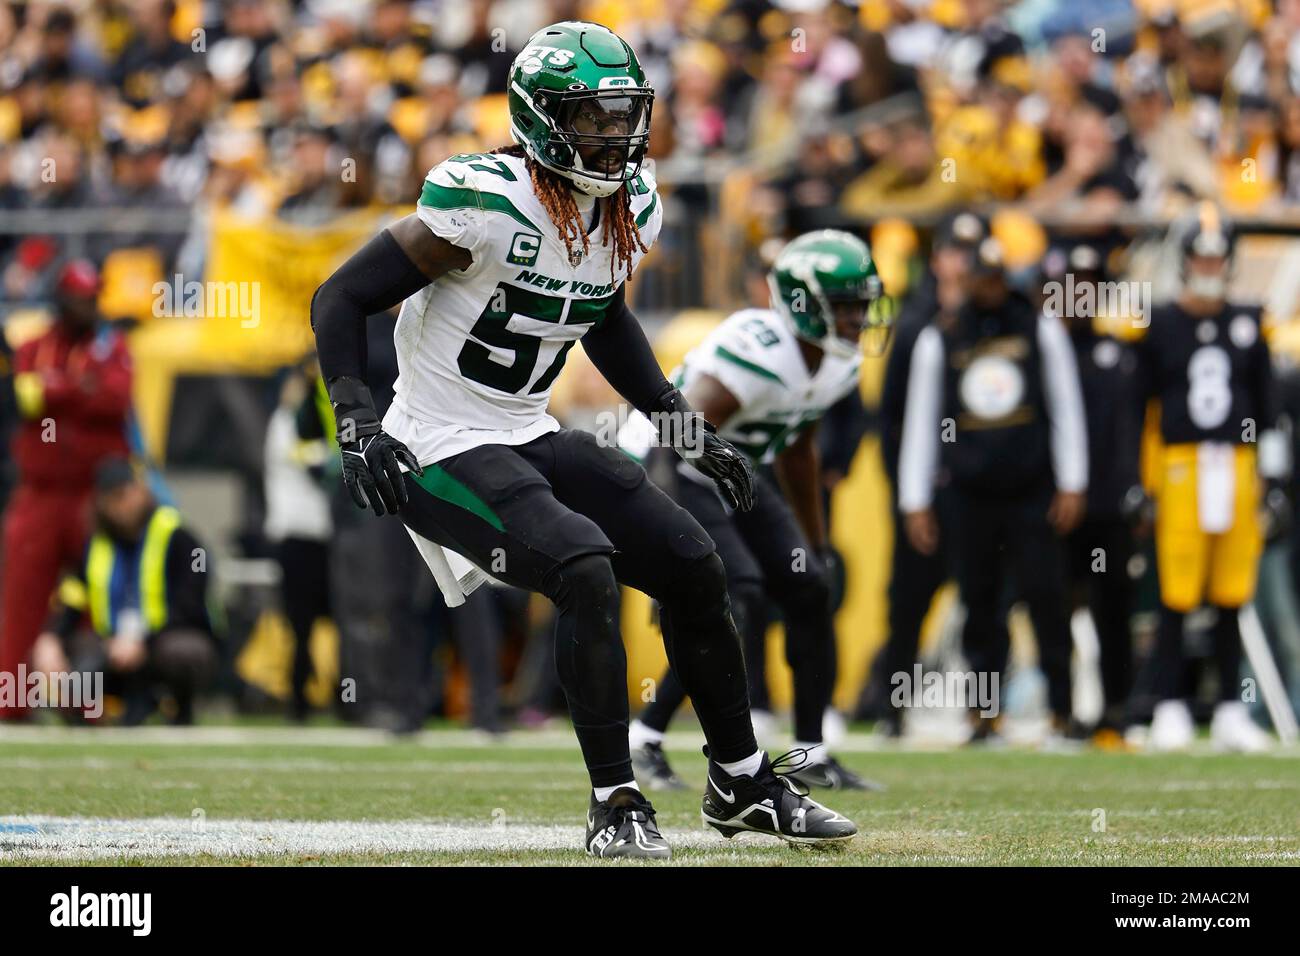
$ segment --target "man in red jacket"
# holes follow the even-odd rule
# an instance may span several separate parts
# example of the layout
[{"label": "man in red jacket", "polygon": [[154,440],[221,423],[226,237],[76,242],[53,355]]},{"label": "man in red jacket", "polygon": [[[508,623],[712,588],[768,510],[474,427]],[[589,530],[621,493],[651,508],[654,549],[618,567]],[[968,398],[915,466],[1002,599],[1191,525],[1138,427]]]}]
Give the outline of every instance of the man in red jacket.
[{"label": "man in red jacket", "polygon": [[[91,262],[75,259],[62,268],[57,285],[55,322],[47,332],[21,346],[15,356],[13,385],[20,422],[13,435],[12,450],[18,469],[18,484],[3,518],[3,582],[0,591],[0,673],[17,675],[19,663],[24,663],[50,609],[50,599],[62,570],[76,565],[83,553],[90,528],[90,497],[96,469],[103,459],[128,455],[126,432],[131,386],[130,358],[122,335],[101,325],[96,306],[100,277]],[[23,709],[0,706],[0,720],[23,717]]]}]

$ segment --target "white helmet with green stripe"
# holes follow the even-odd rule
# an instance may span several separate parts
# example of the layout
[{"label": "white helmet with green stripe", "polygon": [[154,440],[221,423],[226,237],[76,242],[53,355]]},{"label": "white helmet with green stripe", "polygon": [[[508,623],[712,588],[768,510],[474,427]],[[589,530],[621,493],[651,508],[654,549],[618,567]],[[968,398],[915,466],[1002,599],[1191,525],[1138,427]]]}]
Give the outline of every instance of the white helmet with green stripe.
[{"label": "white helmet with green stripe", "polygon": [[[882,285],[867,244],[852,234],[839,230],[825,229],[804,234],[787,244],[778,255],[768,277],[772,308],[784,318],[796,335],[825,349],[828,353],[849,357],[860,351],[859,335],[866,328],[887,329],[893,320],[890,311],[872,307],[882,299]],[[847,318],[837,323],[837,312]],[[856,331],[850,338],[844,333]]]},{"label": "white helmet with green stripe", "polygon": [[536,162],[571,181],[575,189],[592,196],[609,196],[638,175],[649,143],[649,126],[654,94],[631,47],[606,27],[586,22],[566,21],[543,28],[531,37],[512,65],[507,96],[512,136]]}]

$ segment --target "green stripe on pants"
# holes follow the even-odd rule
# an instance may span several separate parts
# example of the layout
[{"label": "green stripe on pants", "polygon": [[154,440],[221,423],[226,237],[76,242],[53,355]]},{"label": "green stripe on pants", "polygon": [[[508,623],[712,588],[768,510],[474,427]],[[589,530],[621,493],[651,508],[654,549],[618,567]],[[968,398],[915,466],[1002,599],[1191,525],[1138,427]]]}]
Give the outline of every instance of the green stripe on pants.
[{"label": "green stripe on pants", "polygon": [[504,526],[496,512],[471,489],[440,466],[431,465],[425,467],[422,477],[408,472],[416,484],[435,497],[468,511],[482,519],[498,531],[504,531]]}]

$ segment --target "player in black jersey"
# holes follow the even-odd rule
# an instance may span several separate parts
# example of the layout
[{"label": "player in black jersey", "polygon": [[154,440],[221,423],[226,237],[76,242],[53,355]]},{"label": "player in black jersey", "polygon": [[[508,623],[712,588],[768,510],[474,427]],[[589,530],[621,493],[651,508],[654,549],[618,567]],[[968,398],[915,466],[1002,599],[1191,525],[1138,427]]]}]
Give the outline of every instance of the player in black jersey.
[{"label": "player in black jersey", "polygon": [[1280,482],[1287,469],[1285,442],[1277,431],[1273,376],[1259,308],[1228,301],[1227,290],[1234,245],[1234,230],[1211,203],[1203,203],[1174,225],[1181,252],[1182,290],[1176,302],[1152,309],[1149,326],[1136,344],[1141,395],[1158,403],[1161,446],[1155,464],[1156,546],[1161,605],[1155,676],[1157,703],[1149,742],[1154,749],[1178,749],[1192,742],[1193,727],[1185,696],[1182,649],[1184,616],[1206,602],[1218,612],[1213,632],[1219,675],[1219,700],[1210,731],[1217,747],[1253,751],[1266,745],[1267,737],[1251,720],[1241,699],[1238,610],[1253,597],[1263,541],[1260,507],[1277,509]]}]

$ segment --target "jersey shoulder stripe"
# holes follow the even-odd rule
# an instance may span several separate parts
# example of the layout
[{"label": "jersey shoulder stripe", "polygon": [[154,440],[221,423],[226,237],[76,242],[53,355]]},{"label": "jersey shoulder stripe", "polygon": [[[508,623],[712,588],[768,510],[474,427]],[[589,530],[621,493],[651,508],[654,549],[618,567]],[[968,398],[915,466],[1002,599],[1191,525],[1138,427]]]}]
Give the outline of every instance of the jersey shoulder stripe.
[{"label": "jersey shoulder stripe", "polygon": [[716,356],[760,376],[784,385],[781,377],[774,372],[731,351],[725,345],[719,344],[714,348]]},{"label": "jersey shoulder stripe", "polygon": [[724,320],[709,338],[716,344],[716,356],[784,386],[789,385],[782,371],[788,358],[786,340],[788,333],[782,321],[771,310],[748,308],[737,311]]},{"label": "jersey shoulder stripe", "polygon": [[467,153],[453,155],[430,170],[425,179],[416,209],[420,219],[437,235],[474,253],[475,261],[466,274],[476,272],[487,259],[495,258],[495,253],[485,251],[485,246],[495,246],[521,230],[538,237],[549,234],[542,228],[544,213],[536,202],[526,167],[520,158],[502,154]]},{"label": "jersey shoulder stripe", "polygon": [[420,205],[442,210],[463,209],[467,208],[504,214],[522,225],[540,233],[539,227],[523,210],[519,201],[532,186],[521,161],[515,157],[497,154],[456,154],[432,169],[426,177],[419,201]]},{"label": "jersey shoulder stripe", "polygon": [[657,207],[658,203],[657,193],[652,195],[650,202],[636,217],[635,221],[638,227],[644,227]]},{"label": "jersey shoulder stripe", "polygon": [[469,187],[451,187],[443,186],[431,181],[425,181],[419,201],[421,205],[443,210],[475,208],[488,212],[496,212],[504,214],[534,231],[541,232],[540,228],[525,215],[505,196],[497,193],[485,192]]},{"label": "jersey shoulder stripe", "polygon": [[685,359],[684,377],[688,384],[698,375],[708,375],[718,380],[745,407],[764,402],[780,402],[787,393],[792,380],[787,374],[786,344],[778,331],[768,326],[765,310],[747,309],[731,315],[716,327]]}]

